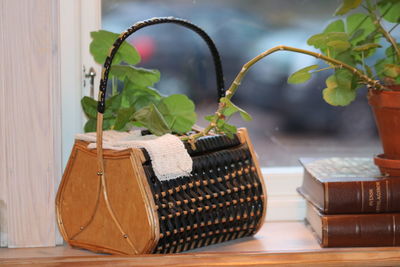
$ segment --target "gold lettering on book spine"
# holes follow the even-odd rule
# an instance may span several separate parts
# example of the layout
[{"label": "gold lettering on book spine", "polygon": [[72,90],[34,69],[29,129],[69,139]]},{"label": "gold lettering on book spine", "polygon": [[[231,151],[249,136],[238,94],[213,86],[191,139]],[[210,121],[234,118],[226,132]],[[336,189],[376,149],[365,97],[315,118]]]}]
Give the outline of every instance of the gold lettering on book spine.
[{"label": "gold lettering on book spine", "polygon": [[382,197],[381,186],[380,182],[377,182],[375,183],[376,187],[376,212],[380,212],[381,211]]},{"label": "gold lettering on book spine", "polygon": [[369,197],[368,199],[368,203],[369,207],[373,207],[374,205],[374,191],[373,189],[369,189],[368,192]]}]

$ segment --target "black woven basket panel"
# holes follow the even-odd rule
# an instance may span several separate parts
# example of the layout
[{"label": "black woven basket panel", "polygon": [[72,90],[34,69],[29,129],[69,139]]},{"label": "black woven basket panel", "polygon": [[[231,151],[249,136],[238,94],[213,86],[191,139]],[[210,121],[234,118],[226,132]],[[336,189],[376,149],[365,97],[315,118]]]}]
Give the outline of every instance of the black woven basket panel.
[{"label": "black woven basket panel", "polygon": [[[193,170],[191,176],[180,177],[169,181],[160,181],[155,177],[150,161],[144,164],[144,169],[153,193],[155,203],[157,208],[160,228],[160,238],[154,253],[173,253],[180,252],[247,236],[253,235],[262,216],[263,206],[263,194],[261,184],[247,145],[228,139],[231,144],[238,144],[233,146],[229,145],[224,149],[201,155],[192,156],[193,162]],[[217,137],[203,139],[205,143],[221,146],[221,144],[210,140],[213,138],[221,139]],[[190,152],[198,154],[199,145],[196,150]]]}]

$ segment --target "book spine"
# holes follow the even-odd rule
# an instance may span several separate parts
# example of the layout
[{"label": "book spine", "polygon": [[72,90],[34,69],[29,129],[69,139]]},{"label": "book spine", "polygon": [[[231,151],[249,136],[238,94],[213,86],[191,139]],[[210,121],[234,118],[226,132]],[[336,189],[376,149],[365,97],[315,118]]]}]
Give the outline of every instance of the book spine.
[{"label": "book spine", "polygon": [[345,247],[368,246],[400,246],[400,214],[360,214],[358,215],[330,215],[322,216],[322,236],[321,245],[324,247]]},{"label": "book spine", "polygon": [[324,214],[368,213],[375,213],[396,212],[400,211],[400,184],[400,178],[382,178],[381,180],[367,181],[341,182],[330,182],[324,183]]}]

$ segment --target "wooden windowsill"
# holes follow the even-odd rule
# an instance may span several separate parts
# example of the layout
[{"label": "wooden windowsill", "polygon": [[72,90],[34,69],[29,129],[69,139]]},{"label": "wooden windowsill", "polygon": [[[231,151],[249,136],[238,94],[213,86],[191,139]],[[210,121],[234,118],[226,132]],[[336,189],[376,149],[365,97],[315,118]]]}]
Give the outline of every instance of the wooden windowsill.
[{"label": "wooden windowsill", "polygon": [[358,266],[392,266],[400,264],[400,248],[389,247],[371,248],[337,248],[321,249],[313,235],[302,222],[271,222],[266,224],[255,237],[242,239],[211,246],[186,253],[165,255],[121,256],[114,256],[98,254],[83,250],[73,249],[68,246],[63,246],[48,248],[22,248],[18,249],[0,248],[0,265],[13,266],[89,266],[132,266],[136,265],[145,266],[185,266],[189,265],[208,266],[224,266],[241,265],[254,266],[258,265],[269,266],[319,266],[323,264],[327,266],[341,266],[345,265]]}]

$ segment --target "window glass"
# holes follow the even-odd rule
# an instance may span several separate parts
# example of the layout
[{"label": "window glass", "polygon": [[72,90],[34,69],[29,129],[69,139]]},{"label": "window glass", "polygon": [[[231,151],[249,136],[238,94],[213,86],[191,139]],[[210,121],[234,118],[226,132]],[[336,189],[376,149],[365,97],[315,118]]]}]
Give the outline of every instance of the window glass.
[{"label": "window glass", "polygon": [[[361,90],[356,101],[348,107],[331,107],[323,101],[321,92],[325,87],[324,80],[330,72],[321,73],[305,84],[290,85],[286,82],[288,75],[302,67],[318,62],[312,57],[286,52],[278,52],[255,65],[245,78],[233,100],[238,105],[248,111],[254,117],[252,122],[243,122],[239,117],[231,119],[234,124],[248,128],[262,166],[285,166],[298,165],[298,157],[355,156],[371,156],[381,151],[372,114],[366,100],[365,90]],[[224,69],[227,88],[244,63],[263,51],[280,44],[313,50],[307,43],[307,39],[312,35],[320,32],[333,19],[332,14],[341,1],[299,0],[207,0],[195,1],[171,0],[167,1],[157,0],[148,1],[130,0],[102,0],[102,28],[115,32],[121,32],[137,21],[159,16],[172,16],[187,19],[204,29],[215,42],[220,52]],[[140,30],[129,39],[137,48],[142,56],[141,67],[160,69],[162,78],[156,87],[164,94],[183,93],[191,97],[196,104],[197,111],[200,116],[198,124],[205,126],[204,115],[213,113],[217,109],[215,78],[211,57],[206,46],[199,37],[189,30],[173,25],[157,25]]]}]

